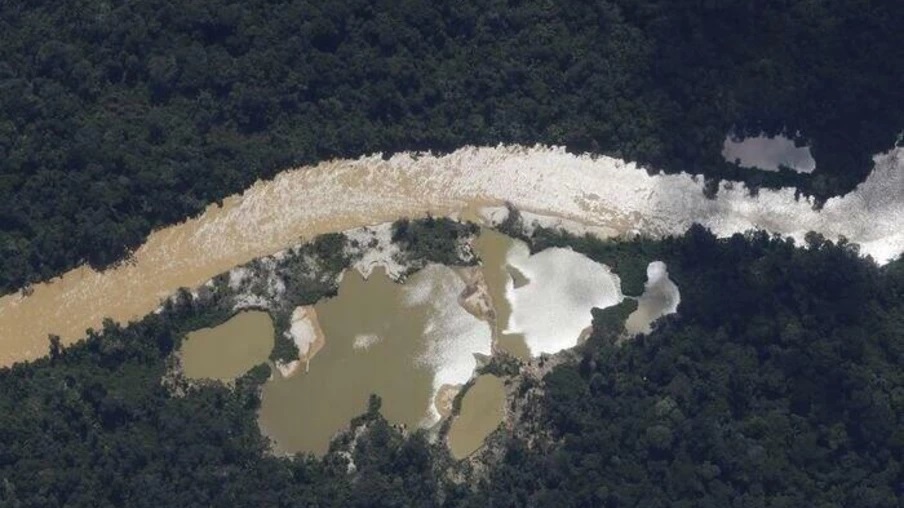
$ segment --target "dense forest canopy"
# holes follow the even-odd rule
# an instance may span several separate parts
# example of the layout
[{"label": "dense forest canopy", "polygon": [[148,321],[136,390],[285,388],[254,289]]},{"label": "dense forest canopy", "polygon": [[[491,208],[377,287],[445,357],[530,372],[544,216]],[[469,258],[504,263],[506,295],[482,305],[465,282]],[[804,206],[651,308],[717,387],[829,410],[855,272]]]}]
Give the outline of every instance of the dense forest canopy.
[{"label": "dense forest canopy", "polygon": [[518,440],[511,440],[504,460],[483,486],[493,505],[515,505],[596,506],[788,506],[896,506],[904,494],[904,370],[904,259],[881,268],[859,257],[856,246],[811,235],[804,247],[760,232],[721,241],[697,226],[680,239],[654,243],[638,241],[631,245],[557,238],[596,259],[607,260],[630,253],[664,259],[682,294],[678,314],[660,321],[652,333],[618,346],[619,330],[611,325],[614,309],[594,310],[594,332],[578,363],[559,366],[545,378],[546,425],[559,441],[553,449],[530,449]]},{"label": "dense forest canopy", "polygon": [[[101,267],[119,260],[154,228],[178,221],[280,169],[333,157],[413,149],[451,150],[464,144],[545,143],[637,160],[657,170],[702,172],[713,178],[743,179],[756,186],[794,185],[821,198],[849,191],[869,171],[871,154],[890,148],[904,124],[904,99],[899,81],[904,63],[898,36],[904,14],[893,2],[821,0],[807,2],[678,0],[397,2],[346,0],[337,2],[275,1],[68,0],[63,2],[5,2],[0,5],[0,293],[49,277],[85,261]],[[742,134],[784,133],[812,145],[818,168],[813,178],[788,172],[770,174],[738,168],[721,160],[720,145],[729,130]]]},{"label": "dense forest canopy", "polygon": [[[449,453],[420,432],[405,436],[384,421],[375,398],[354,423],[365,426],[352,455],[356,469],[351,473],[340,451],[349,438],[342,438],[324,459],[271,457],[256,425],[257,389],[269,375],[265,366],[253,369],[231,389],[217,384],[193,386],[174,380],[162,384],[170,356],[187,331],[225,319],[223,315],[195,304],[187,292],[163,310],[125,328],[109,323],[85,341],[37,361],[0,370],[0,505],[20,507],[86,506],[646,506],[812,506],[893,507],[904,493],[904,260],[881,267],[858,256],[856,247],[811,235],[805,246],[758,232],[720,240],[697,226],[680,238],[657,241],[612,242],[543,232],[536,238],[548,245],[569,245],[597,260],[621,266],[653,258],[664,259],[683,296],[678,313],[659,323],[651,334],[622,340],[623,309],[594,310],[594,335],[576,351],[576,361],[559,364],[543,379],[540,403],[514,428],[496,433],[498,459],[472,471],[451,468]],[[522,426],[540,430],[527,438],[517,430]]]}]

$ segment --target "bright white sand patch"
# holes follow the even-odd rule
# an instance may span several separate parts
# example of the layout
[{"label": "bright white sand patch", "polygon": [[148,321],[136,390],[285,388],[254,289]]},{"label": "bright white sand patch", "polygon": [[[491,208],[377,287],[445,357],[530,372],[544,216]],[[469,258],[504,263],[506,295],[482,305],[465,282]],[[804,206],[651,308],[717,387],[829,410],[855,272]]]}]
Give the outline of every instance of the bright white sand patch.
[{"label": "bright white sand patch", "polygon": [[638,308],[628,317],[625,327],[630,334],[649,333],[651,329],[651,323],[660,317],[676,312],[680,301],[680,295],[678,287],[669,277],[666,264],[660,261],[654,261],[647,266],[647,279],[644,292],[638,299]]},{"label": "bright white sand patch", "polygon": [[763,135],[734,141],[731,136],[727,136],[723,144],[722,156],[725,160],[732,163],[739,159],[741,167],[754,168],[769,171],[778,171],[781,166],[786,166],[798,172],[805,173],[811,173],[817,166],[811,154],[809,147],[796,147],[793,141],[783,136],[769,137]]},{"label": "bright white sand patch", "polygon": [[437,394],[444,385],[461,385],[469,380],[476,367],[475,353],[491,355],[492,333],[489,324],[473,316],[458,304],[458,297],[465,288],[465,283],[451,268],[440,265],[429,265],[420,272],[406,286],[405,301],[407,305],[429,305],[427,324],[424,331],[426,350],[419,360],[434,371],[433,390],[427,425],[439,420],[440,414],[435,404]]},{"label": "bright white sand patch", "polygon": [[357,350],[364,350],[368,349],[382,340],[381,337],[375,334],[359,334],[355,336],[353,344],[353,348]]},{"label": "bright white sand patch", "polygon": [[506,295],[513,309],[505,333],[522,333],[532,356],[555,353],[576,346],[582,331],[591,324],[591,311],[593,307],[604,308],[618,304],[623,298],[620,289],[620,280],[607,267],[569,249],[553,248],[531,255],[524,242],[516,241],[507,255],[507,263],[521,272],[530,282],[516,289],[511,279],[507,282]]},{"label": "bright white sand patch", "polygon": [[312,345],[317,341],[318,337],[317,326],[314,315],[308,307],[299,306],[294,309],[291,318],[291,323],[290,328],[287,333],[288,337],[292,339],[299,351],[299,357],[303,357],[307,355]]},{"label": "bright white sand patch", "polygon": [[347,253],[358,257],[353,266],[364,278],[368,278],[374,269],[378,267],[383,267],[390,278],[394,280],[398,279],[406,268],[398,261],[399,251],[398,246],[392,242],[392,223],[388,222],[371,227],[356,228],[344,232],[348,240]]},{"label": "bright white sand patch", "polygon": [[264,297],[250,294],[241,294],[236,296],[235,303],[232,310],[239,310],[253,308],[268,308],[270,304],[269,300]]}]

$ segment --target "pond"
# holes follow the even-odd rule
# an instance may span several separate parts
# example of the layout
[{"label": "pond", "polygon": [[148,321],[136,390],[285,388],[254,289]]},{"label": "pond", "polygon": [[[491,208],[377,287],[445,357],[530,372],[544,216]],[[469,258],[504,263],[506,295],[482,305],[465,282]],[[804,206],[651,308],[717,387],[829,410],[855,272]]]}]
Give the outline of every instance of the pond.
[{"label": "pond", "polygon": [[785,166],[795,171],[803,173],[810,173],[815,170],[816,165],[809,148],[805,146],[799,147],[795,146],[794,141],[783,136],[769,137],[763,135],[737,140],[730,135],[724,140],[722,155],[725,160],[732,163],[738,161],[742,167],[754,168],[769,171],[779,171],[780,166]]},{"label": "pond", "polygon": [[433,425],[440,417],[434,400],[443,387],[464,384],[477,365],[473,353],[489,354],[491,337],[490,327],[458,306],[458,297],[464,288],[464,282],[452,268],[435,265],[417,272],[404,285],[391,281],[382,269],[376,269],[366,281],[357,271],[351,270],[345,273],[336,297],[319,302],[315,307],[326,341],[306,371],[287,377],[275,376],[264,385],[259,421],[263,432],[273,440],[277,451],[283,453],[308,452],[321,455],[327,451],[331,437],[353,418],[365,412],[368,398],[372,393],[382,397],[382,413],[390,422],[412,427]]},{"label": "pond", "polygon": [[631,334],[649,333],[653,322],[660,317],[676,312],[680,301],[680,295],[678,287],[669,277],[666,264],[660,261],[654,261],[647,266],[647,279],[644,292],[638,299],[638,307],[628,318],[625,325],[626,331]]},{"label": "pond", "polygon": [[237,314],[225,322],[214,327],[197,330],[189,333],[183,343],[180,350],[183,372],[185,376],[191,379],[211,379],[223,381],[230,381],[240,376],[258,364],[265,363],[274,345],[274,328],[272,320],[266,311],[245,311]]},{"label": "pond", "polygon": [[451,424],[448,436],[448,445],[453,456],[457,459],[465,458],[479,449],[483,444],[486,437],[496,429],[503,420],[505,400],[505,392],[503,380],[493,375],[480,375],[464,395],[460,413]]},{"label": "pond", "polygon": [[531,255],[525,242],[515,241],[506,256],[506,263],[523,276],[523,283],[518,287],[512,277],[506,284],[506,297],[512,310],[504,333],[522,333],[530,355],[552,354],[574,347],[591,324],[591,308],[605,308],[618,304],[623,298],[618,277],[610,271],[608,267],[570,249],[550,248]]}]

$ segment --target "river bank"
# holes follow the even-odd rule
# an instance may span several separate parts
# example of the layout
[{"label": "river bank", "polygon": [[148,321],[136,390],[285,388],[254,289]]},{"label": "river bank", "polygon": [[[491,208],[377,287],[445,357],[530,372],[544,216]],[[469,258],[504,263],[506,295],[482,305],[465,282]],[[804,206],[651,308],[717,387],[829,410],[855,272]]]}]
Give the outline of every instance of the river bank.
[{"label": "river bank", "polygon": [[654,176],[630,163],[608,157],[575,156],[555,147],[498,146],[478,148],[466,147],[445,156],[399,154],[385,160],[378,156],[328,162],[284,172],[271,181],[259,182],[242,194],[225,199],[222,206],[212,205],[199,217],[152,233],[127,262],[101,273],[83,266],[47,283],[0,298],[0,364],[5,365],[45,355],[49,333],[60,336],[64,345],[80,339],[88,327],[99,328],[105,317],[124,324],[150,312],[180,287],[194,287],[233,267],[323,233],[392,221],[400,217],[447,216],[508,202],[525,211],[555,216],[622,234],[641,233],[652,236],[680,234],[697,221],[722,237],[756,227],[802,240],[807,231],[817,231],[830,238],[846,237],[882,263],[898,255],[904,247],[904,232],[898,227],[904,219],[904,173],[900,148],[875,157],[874,173],[851,194],[829,200],[819,212],[807,200],[796,200],[794,190],[762,190],[754,197],[740,184],[726,184],[714,200],[703,196],[703,179],[686,174]]}]

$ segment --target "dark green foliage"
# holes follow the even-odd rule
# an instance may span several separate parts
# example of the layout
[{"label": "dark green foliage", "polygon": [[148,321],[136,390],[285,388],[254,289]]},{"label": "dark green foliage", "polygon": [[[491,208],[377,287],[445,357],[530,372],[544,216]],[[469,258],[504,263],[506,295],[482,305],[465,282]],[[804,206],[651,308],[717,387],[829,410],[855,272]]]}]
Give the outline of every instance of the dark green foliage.
[{"label": "dark green foliage", "polygon": [[461,255],[461,241],[478,232],[478,227],[472,223],[462,223],[446,218],[438,218],[429,217],[417,220],[401,219],[392,224],[392,241],[399,244],[408,263],[415,266],[427,263],[436,263],[453,266],[462,265],[464,261]]},{"label": "dark green foliage", "polygon": [[[404,439],[371,408],[368,418],[372,429],[361,435],[362,444],[355,455],[360,480],[352,484],[344,462],[334,455],[322,460],[301,456],[288,460],[263,455],[269,444],[257,428],[258,389],[270,376],[269,366],[259,365],[237,380],[233,389],[214,383],[194,387],[176,379],[185,395],[175,396],[161,382],[167,357],[177,346],[188,324],[202,320],[189,300],[181,300],[157,314],[122,329],[108,321],[101,333],[91,333],[83,343],[61,350],[55,359],[48,358],[0,370],[0,506],[41,508],[63,506],[92,508],[102,506],[156,507],[167,506],[306,506],[391,505],[390,501],[366,500],[377,492],[397,501],[400,496],[426,506],[435,496],[436,484],[427,460],[431,452],[422,438]],[[398,481],[406,487],[403,492],[387,492]]]},{"label": "dark green foliage", "polygon": [[[819,0],[815,2],[656,0],[498,2],[494,0],[411,2],[163,0],[113,1],[67,0],[60,2],[3,2],[0,6],[0,293],[51,277],[83,261],[102,267],[120,260],[154,228],[175,223],[281,169],[331,158],[410,149],[448,151],[466,144],[549,143],[637,160],[659,170],[704,172],[712,178],[744,179],[754,186],[794,185],[821,198],[850,190],[870,168],[869,154],[891,147],[904,117],[900,71],[904,66],[899,37],[904,11],[894,2]],[[785,132],[811,142],[819,167],[815,177],[739,169],[720,160],[722,137],[733,127],[742,134]]]},{"label": "dark green foliage", "polygon": [[405,439],[384,420],[381,416],[368,424],[368,432],[358,440],[353,459],[360,472],[355,479],[355,488],[348,502],[350,506],[368,507],[377,505],[382,506],[436,506],[442,478],[435,469],[433,457],[437,450],[428,443],[423,431],[419,431]]},{"label": "dark green foliage", "polygon": [[496,352],[487,364],[477,369],[476,372],[478,375],[489,374],[499,377],[509,377],[517,375],[520,371],[522,365],[522,361],[508,354]]},{"label": "dark green foliage", "polygon": [[[440,504],[468,506],[896,506],[904,483],[904,368],[904,259],[881,268],[857,256],[857,248],[810,235],[804,247],[758,232],[720,240],[697,226],[682,237],[656,243],[632,242],[616,248],[606,243],[571,239],[590,254],[649,255],[665,261],[683,296],[678,314],[660,321],[651,334],[617,345],[629,304],[594,312],[594,334],[577,352],[578,361],[557,366],[539,385],[544,397],[523,423],[553,437],[549,443],[539,434],[531,444],[502,433],[501,462],[490,465],[486,481],[456,485],[447,483],[448,454],[418,431],[406,438],[380,416],[381,399],[375,395],[351,426],[365,426],[352,455],[357,471],[350,474],[340,454],[279,460],[264,454],[267,444],[257,428],[258,389],[270,374],[266,364],[254,368],[229,389],[221,385],[178,385],[185,395],[177,396],[161,382],[167,360],[187,330],[223,321],[225,311],[200,304],[185,293],[156,314],[122,329],[110,322],[76,346],[57,349],[54,356],[0,370],[0,506],[432,506]],[[353,432],[334,443],[334,452],[355,440]],[[524,390],[538,384],[524,378]]]},{"label": "dark green foliage", "polygon": [[532,253],[551,247],[569,247],[588,256],[595,261],[608,265],[619,277],[624,295],[639,296],[643,293],[646,280],[646,270],[649,263],[660,258],[661,242],[640,236],[631,240],[603,240],[588,234],[582,237],[574,235],[560,229],[536,228],[532,236],[527,238]]},{"label": "dark green foliage", "polygon": [[603,309],[593,308],[592,313],[593,319],[592,324],[594,333],[588,339],[588,341],[616,341],[625,329],[625,324],[628,318],[638,307],[638,302],[634,299],[626,299],[614,306]]},{"label": "dark green foliage", "polygon": [[[277,332],[274,337],[274,346],[268,357],[271,361],[291,362],[297,360],[300,352],[294,341],[289,337],[282,333]],[[275,323],[275,329],[280,330],[288,330],[291,325],[288,314],[280,314],[280,320]]]},{"label": "dark green foliage", "polygon": [[322,298],[335,295],[338,289],[336,282],[341,273],[352,263],[345,251],[346,237],[338,232],[317,236],[313,242],[302,245],[297,252],[278,261],[275,273],[286,285],[282,300],[288,309],[305,305],[312,305]]},{"label": "dark green foliage", "polygon": [[678,315],[661,321],[653,333],[618,347],[610,327],[601,326],[601,313],[595,314],[594,335],[583,349],[584,359],[576,365],[561,365],[545,378],[546,424],[560,442],[554,452],[526,450],[521,443],[512,443],[501,466],[494,471],[483,492],[494,505],[527,504],[542,506],[552,499],[557,506],[896,506],[904,480],[904,398],[904,321],[904,261],[881,269],[857,256],[857,249],[844,243],[833,244],[811,234],[806,249],[794,248],[791,242],[758,233],[720,241],[698,227],[682,238],[663,242],[660,251],[683,295]]},{"label": "dark green foliage", "polygon": [[298,359],[299,351],[293,340],[280,331],[289,331],[292,312],[296,306],[312,305],[323,298],[335,296],[338,290],[337,283],[342,272],[349,267],[351,261],[345,251],[347,238],[343,234],[332,233],[317,236],[313,242],[304,244],[295,252],[279,261],[274,274],[285,283],[285,290],[280,300],[282,308],[273,314],[276,333],[274,347],[269,356],[270,360],[288,362]]}]

